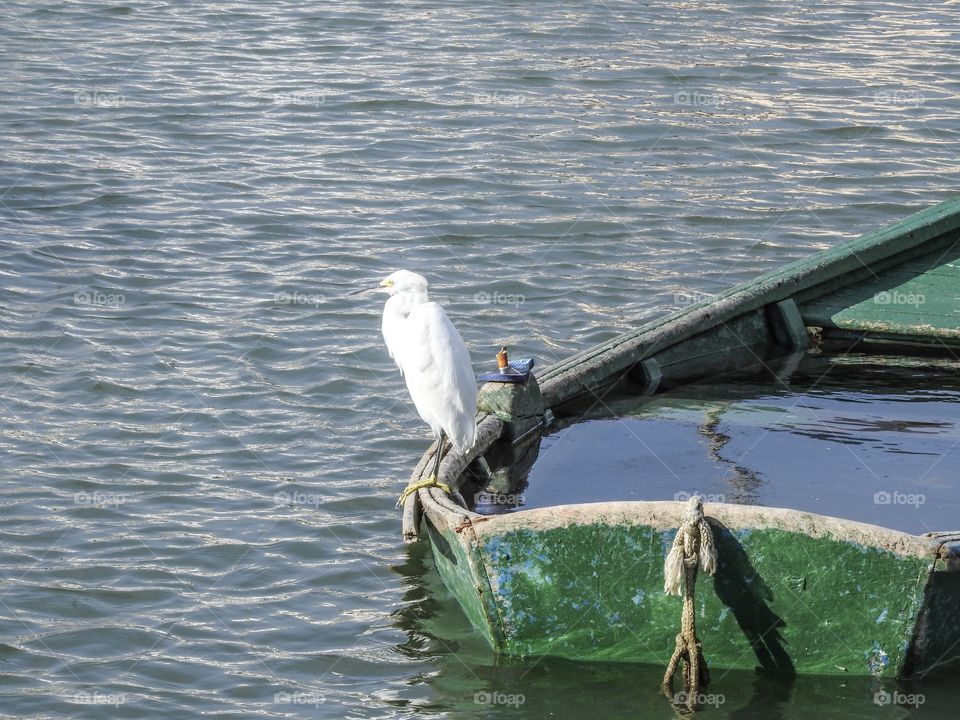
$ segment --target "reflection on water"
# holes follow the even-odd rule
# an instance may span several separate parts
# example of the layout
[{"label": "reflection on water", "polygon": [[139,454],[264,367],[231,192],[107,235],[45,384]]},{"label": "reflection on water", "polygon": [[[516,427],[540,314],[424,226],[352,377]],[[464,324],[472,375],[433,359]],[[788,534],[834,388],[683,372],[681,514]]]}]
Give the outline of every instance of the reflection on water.
[{"label": "reflection on water", "polygon": [[954,491],[960,465],[960,363],[935,360],[807,355],[791,367],[717,379],[676,389],[648,399],[619,398],[606,403],[607,416],[566,427],[546,437],[524,493],[526,507],[606,500],[672,499],[700,491],[709,500],[792,508],[848,518],[918,533],[955,528],[960,510],[960,495]]}]

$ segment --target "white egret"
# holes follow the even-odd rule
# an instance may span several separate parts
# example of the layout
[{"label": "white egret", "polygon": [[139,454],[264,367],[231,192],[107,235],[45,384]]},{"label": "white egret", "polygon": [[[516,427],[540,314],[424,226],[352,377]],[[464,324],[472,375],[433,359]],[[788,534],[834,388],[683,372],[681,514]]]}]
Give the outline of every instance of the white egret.
[{"label": "white egret", "polygon": [[430,427],[437,440],[437,451],[432,475],[425,481],[407,486],[397,505],[403,504],[409,494],[422,487],[439,486],[449,493],[449,488],[438,482],[443,437],[447,436],[455,449],[464,454],[474,446],[476,435],[475,423],[477,388],[469,353],[463,339],[440,304],[428,300],[427,279],[408,270],[398,270],[387,277],[374,289],[390,294],[384,306],[382,320],[382,334],[389,353],[396,363],[405,380],[409,393],[420,416]]}]

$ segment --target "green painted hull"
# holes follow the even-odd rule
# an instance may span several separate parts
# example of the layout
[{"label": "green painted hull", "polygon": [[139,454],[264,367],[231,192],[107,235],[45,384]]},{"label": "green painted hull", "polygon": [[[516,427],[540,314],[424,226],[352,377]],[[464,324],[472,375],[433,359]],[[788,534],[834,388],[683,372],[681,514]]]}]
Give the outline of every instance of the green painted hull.
[{"label": "green painted hull", "polygon": [[[713,504],[706,509],[718,544],[719,566],[716,577],[701,576],[696,587],[697,626],[709,665],[719,668],[760,668],[788,673],[903,675],[912,661],[913,642],[938,548],[936,542],[870,526],[779,510]],[[498,651],[517,656],[554,656],[582,660],[639,662],[667,665],[680,621],[680,600],[663,592],[663,563],[676,529],[670,518],[680,518],[682,503],[604,503],[517,513],[476,523],[471,532],[431,533],[441,575],[477,627]],[[460,548],[460,564],[447,562],[450,547]],[[469,564],[478,570],[468,583],[460,570]]]}]

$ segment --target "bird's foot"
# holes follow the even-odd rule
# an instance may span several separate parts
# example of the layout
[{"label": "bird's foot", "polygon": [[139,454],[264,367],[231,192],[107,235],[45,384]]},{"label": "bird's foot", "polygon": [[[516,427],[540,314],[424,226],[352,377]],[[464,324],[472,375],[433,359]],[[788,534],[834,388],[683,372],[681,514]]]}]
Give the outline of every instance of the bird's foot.
[{"label": "bird's foot", "polygon": [[410,484],[404,489],[399,498],[396,507],[399,508],[403,506],[410,495],[418,490],[429,487],[438,487],[449,495],[452,491],[447,484],[438,482],[436,476],[431,474],[427,479],[416,482]]}]

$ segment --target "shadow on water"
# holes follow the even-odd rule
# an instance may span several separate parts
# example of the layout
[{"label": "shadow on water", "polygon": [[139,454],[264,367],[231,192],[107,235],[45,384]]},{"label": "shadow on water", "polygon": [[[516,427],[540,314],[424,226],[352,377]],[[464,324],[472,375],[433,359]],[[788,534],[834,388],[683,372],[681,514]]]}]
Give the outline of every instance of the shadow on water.
[{"label": "shadow on water", "polygon": [[730,531],[715,518],[706,518],[713,529],[719,558],[718,568],[714,578],[714,588],[719,599],[730,609],[756,655],[760,669],[791,674],[795,673],[794,665],[786,649],[781,631],[786,622],[772,610],[773,592],[754,567],[742,546]]}]

